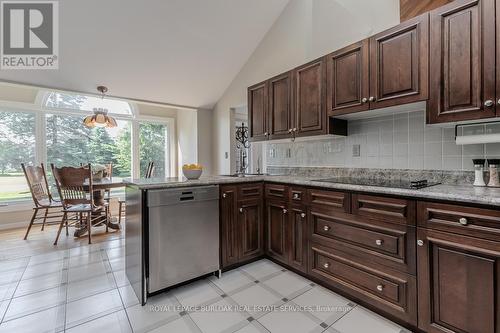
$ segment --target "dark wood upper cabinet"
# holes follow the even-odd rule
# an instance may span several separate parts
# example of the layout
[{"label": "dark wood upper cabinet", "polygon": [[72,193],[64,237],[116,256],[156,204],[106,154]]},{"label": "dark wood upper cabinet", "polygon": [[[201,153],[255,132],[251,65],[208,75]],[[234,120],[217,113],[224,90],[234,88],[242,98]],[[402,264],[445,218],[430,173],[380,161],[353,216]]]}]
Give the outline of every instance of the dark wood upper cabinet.
[{"label": "dark wood upper cabinet", "polygon": [[294,109],[296,118],[295,127],[297,136],[314,135],[327,134],[326,95],[326,67],[325,58],[320,58],[297,68],[294,71]]},{"label": "dark wood upper cabinet", "polygon": [[290,137],[293,126],[293,118],[291,94],[292,92],[292,72],[287,72],[269,80],[269,94],[268,92],[269,100],[268,118],[269,120],[269,131],[270,139],[277,139],[286,137]]},{"label": "dark wood upper cabinet", "polygon": [[500,333],[500,243],[455,234],[423,229],[418,229],[418,288],[419,292],[418,303],[418,327],[427,333]]},{"label": "dark wood upper cabinet", "polygon": [[369,106],[368,100],[369,96],[369,40],[367,39],[336,51],[326,56],[327,68],[327,101],[328,115],[332,116],[368,110]]},{"label": "dark wood upper cabinet", "polygon": [[268,138],[268,115],[267,117],[268,110],[268,83],[267,81],[252,86],[248,88],[248,109],[249,123],[250,139],[254,141],[265,140]]},{"label": "dark wood upper cabinet", "polygon": [[427,123],[450,122],[495,117],[495,83],[495,0],[457,0],[430,13],[430,95],[427,116]]},{"label": "dark wood upper cabinet", "polygon": [[241,242],[239,258],[240,261],[248,260],[262,255],[264,251],[263,240],[263,221],[262,198],[258,198],[241,201],[238,203],[239,209],[238,222],[241,227]]},{"label": "dark wood upper cabinet", "polygon": [[379,108],[420,101],[428,99],[428,47],[429,15],[424,14],[378,34],[370,38],[370,108]]},{"label": "dark wood upper cabinet", "polygon": [[222,265],[224,267],[237,263],[239,259],[239,239],[240,233],[238,227],[237,214],[236,216],[237,208],[237,186],[225,186],[220,188],[220,209],[221,231],[221,243]]}]

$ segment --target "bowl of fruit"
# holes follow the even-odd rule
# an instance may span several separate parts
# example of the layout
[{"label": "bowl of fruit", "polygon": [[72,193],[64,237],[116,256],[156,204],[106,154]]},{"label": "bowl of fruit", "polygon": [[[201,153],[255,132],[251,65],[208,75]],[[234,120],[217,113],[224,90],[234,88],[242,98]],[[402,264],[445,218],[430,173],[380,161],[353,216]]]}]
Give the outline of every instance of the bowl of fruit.
[{"label": "bowl of fruit", "polygon": [[199,179],[202,173],[203,169],[201,165],[197,164],[184,164],[182,169],[183,171],[184,176],[189,180],[194,180]]}]

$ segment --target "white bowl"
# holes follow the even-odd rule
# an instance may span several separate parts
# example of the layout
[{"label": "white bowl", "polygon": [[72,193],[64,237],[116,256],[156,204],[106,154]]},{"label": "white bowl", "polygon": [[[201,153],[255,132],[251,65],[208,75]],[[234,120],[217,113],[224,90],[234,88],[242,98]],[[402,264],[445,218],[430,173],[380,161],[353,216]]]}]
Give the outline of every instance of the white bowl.
[{"label": "white bowl", "polygon": [[202,169],[184,169],[183,167],[183,173],[186,178],[190,180],[194,180],[199,179],[202,173]]}]

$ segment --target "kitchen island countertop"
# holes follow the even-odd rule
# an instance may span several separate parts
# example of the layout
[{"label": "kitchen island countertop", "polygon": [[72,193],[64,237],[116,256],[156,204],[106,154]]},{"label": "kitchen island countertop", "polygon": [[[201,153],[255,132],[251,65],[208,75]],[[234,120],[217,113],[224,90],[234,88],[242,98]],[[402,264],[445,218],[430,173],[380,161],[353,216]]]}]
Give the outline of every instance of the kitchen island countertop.
[{"label": "kitchen island countertop", "polygon": [[197,180],[188,180],[184,178],[161,178],[139,179],[128,179],[124,181],[128,185],[134,185],[143,190],[166,188],[186,187],[195,186],[232,184],[264,181],[294,185],[305,186],[311,186],[331,189],[380,194],[409,197],[421,199],[438,200],[495,206],[500,206],[500,188],[476,187],[469,185],[456,185],[444,184],[436,185],[421,189],[406,189],[375,186],[369,186],[335,183],[317,181],[318,177],[275,176],[270,175],[254,175],[245,177],[219,176],[210,176],[202,177]]}]

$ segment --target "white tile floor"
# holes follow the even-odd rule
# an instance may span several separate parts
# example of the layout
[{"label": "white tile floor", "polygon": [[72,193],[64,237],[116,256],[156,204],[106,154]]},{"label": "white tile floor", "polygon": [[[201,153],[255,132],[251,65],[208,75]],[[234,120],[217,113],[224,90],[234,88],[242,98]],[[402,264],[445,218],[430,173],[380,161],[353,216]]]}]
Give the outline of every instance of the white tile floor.
[{"label": "white tile floor", "polygon": [[[141,306],[124,273],[124,245],[122,240],[108,242],[21,259],[0,262],[0,333],[7,332],[25,333],[32,332],[99,332],[212,333],[225,332],[252,333],[256,332],[289,333],[323,332],[330,333],[394,333],[409,332],[401,327],[322,287],[267,260],[262,260],[223,274],[221,280],[214,277],[198,281],[151,298],[146,306]],[[330,307],[328,312],[317,307]]]}]

